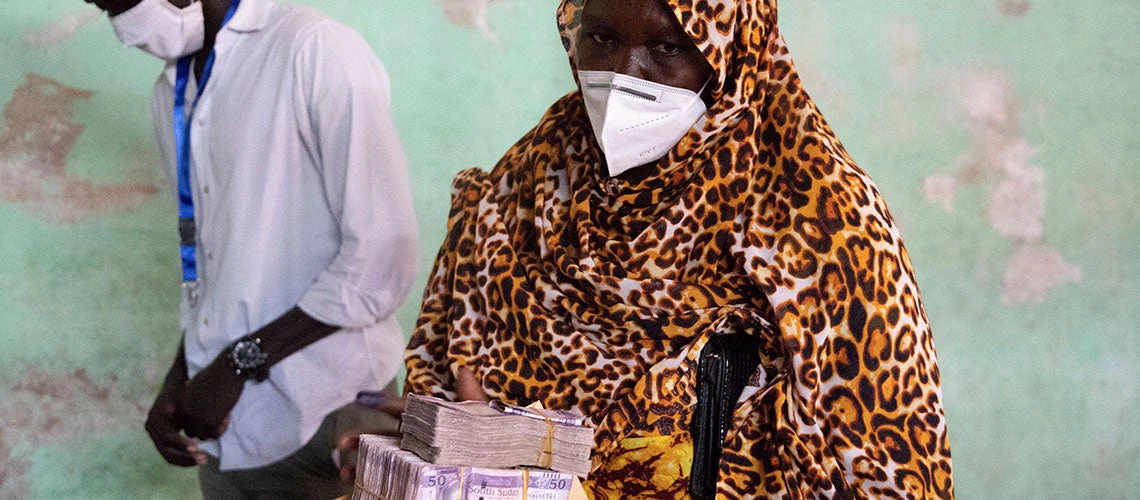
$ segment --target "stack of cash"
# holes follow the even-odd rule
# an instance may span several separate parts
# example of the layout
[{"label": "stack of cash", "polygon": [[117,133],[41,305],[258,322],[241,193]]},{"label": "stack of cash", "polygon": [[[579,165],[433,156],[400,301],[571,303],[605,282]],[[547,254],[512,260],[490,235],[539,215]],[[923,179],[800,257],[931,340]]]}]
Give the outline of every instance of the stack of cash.
[{"label": "stack of cash", "polygon": [[574,477],[568,474],[544,470],[514,469],[491,469],[463,466],[435,465],[421,459],[415,454],[399,448],[399,438],[369,435],[363,435],[360,441],[357,481],[352,500],[565,500],[569,498]]},{"label": "stack of cash", "polygon": [[594,433],[579,413],[526,408],[495,403],[467,402],[448,402],[437,398],[409,395],[403,416],[401,448],[413,452],[426,461],[435,464],[453,464],[487,468],[538,467],[583,477],[588,476]]}]

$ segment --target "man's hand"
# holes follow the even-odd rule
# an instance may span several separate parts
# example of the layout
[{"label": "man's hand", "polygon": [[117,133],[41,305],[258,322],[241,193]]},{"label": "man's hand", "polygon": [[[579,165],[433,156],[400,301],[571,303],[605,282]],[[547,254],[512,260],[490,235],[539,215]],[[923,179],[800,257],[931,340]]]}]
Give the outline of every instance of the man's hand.
[{"label": "man's hand", "polygon": [[147,417],[145,428],[157,449],[167,462],[177,466],[188,467],[206,464],[206,454],[198,448],[196,441],[182,435],[174,420],[176,394],[177,389],[164,387],[156,399]]},{"label": "man's hand", "polygon": [[[400,436],[400,431],[394,431],[373,430],[369,431],[355,431],[337,436],[336,453],[340,470],[340,479],[347,484],[355,483],[359,448],[359,437],[363,434],[372,434],[387,435],[396,437]],[[456,396],[459,401],[481,401],[485,402],[490,400],[483,389],[481,383],[475,374],[469,368],[461,367],[456,370],[457,375],[455,383]],[[371,408],[388,414],[400,420],[405,408],[406,397],[383,399],[380,404]]]},{"label": "man's hand", "polygon": [[225,352],[188,382],[178,394],[176,401],[175,421],[181,425],[188,436],[204,440],[218,439],[226,430],[229,423],[229,415],[239,399],[244,388],[245,380],[236,374],[230,366]]},{"label": "man's hand", "polygon": [[[359,439],[362,434],[382,435],[397,437],[401,435],[397,427],[396,429],[377,429],[355,430],[337,435],[335,454],[337,464],[340,470],[340,479],[347,484],[355,483],[359,446]],[[388,414],[398,420],[402,418],[405,406],[405,398],[394,395],[394,381],[392,388],[393,397],[386,397],[377,404],[365,404],[368,408]]]},{"label": "man's hand", "polygon": [[93,4],[99,8],[105,11],[111,16],[115,16],[132,8],[141,2],[141,0],[83,0],[87,3]]}]

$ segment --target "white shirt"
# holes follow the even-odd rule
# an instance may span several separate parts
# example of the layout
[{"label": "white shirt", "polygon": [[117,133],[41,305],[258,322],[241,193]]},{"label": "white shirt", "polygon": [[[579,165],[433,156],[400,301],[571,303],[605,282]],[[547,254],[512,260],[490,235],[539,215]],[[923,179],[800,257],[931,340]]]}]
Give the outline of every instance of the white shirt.
[{"label": "white shirt", "polygon": [[[390,113],[390,85],[384,68],[360,34],[309,9],[267,0],[243,0],[233,18],[217,36],[214,72],[193,116],[191,143],[192,182],[198,232],[198,262],[201,294],[196,308],[183,298],[181,316],[189,374],[193,376],[236,340],[261,328],[295,306],[322,322],[344,328],[277,363],[264,383],[248,382],[232,414],[228,431],[217,441],[203,443],[201,448],[220,459],[222,471],[260,467],[288,456],[310,440],[327,414],[352,401],[359,390],[380,390],[393,379],[401,363],[405,340],[393,314],[406,296],[414,277],[417,236],[406,162]],[[161,151],[173,184],[176,168],[172,119],[174,66],[170,64],[155,85],[153,111]],[[193,102],[196,83],[191,79],[187,103]],[[171,231],[176,229],[176,211],[171,207]],[[171,246],[171,258],[178,256],[177,246]]]}]

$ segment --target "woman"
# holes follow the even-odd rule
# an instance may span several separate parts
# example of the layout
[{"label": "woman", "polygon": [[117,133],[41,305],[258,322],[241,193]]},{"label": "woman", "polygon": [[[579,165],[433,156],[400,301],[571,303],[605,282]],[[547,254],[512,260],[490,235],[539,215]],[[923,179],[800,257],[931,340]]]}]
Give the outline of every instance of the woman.
[{"label": "woman", "polygon": [[469,169],[455,178],[448,236],[438,256],[407,356],[407,390],[452,399],[492,399],[581,410],[597,425],[594,468],[586,487],[595,497],[684,497],[689,487],[698,356],[712,335],[734,328],[758,337],[761,365],[736,404],[720,461],[718,496],[793,498],[952,498],[951,462],[932,339],[905,249],[879,192],[844,150],[802,87],[778,28],[775,0],[564,0],[558,10],[560,31],[581,89],[557,101],[538,125],[518,142],[489,174]]}]

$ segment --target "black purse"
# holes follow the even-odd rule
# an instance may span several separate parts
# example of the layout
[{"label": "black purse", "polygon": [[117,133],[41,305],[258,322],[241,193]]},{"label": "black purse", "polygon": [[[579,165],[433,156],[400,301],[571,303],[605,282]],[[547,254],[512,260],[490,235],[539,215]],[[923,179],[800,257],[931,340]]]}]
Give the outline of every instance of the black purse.
[{"label": "black purse", "polygon": [[712,336],[702,350],[699,359],[697,378],[697,406],[693,416],[691,431],[693,439],[694,452],[690,482],[690,495],[694,500],[714,499],[716,494],[719,475],[719,465],[725,436],[737,402],[745,386],[758,367],[760,360],[759,354],[760,338],[746,333],[733,333]]}]

